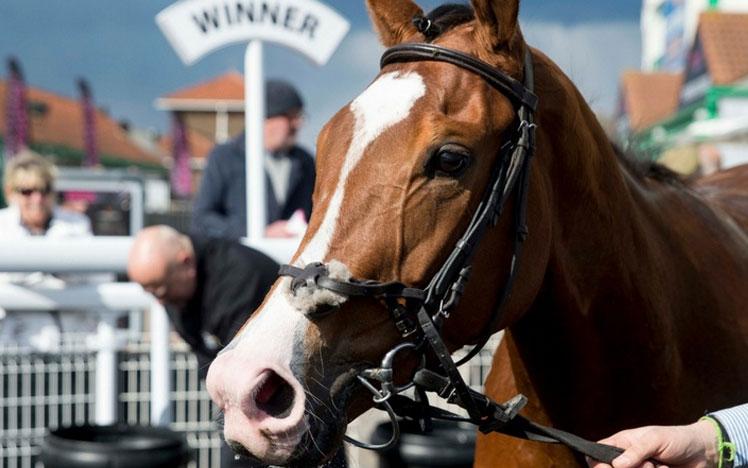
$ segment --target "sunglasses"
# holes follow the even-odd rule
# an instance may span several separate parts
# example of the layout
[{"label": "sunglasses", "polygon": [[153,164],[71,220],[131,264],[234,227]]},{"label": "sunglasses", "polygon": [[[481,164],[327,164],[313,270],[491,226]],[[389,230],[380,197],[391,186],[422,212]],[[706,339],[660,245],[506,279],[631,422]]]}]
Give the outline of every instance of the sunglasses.
[{"label": "sunglasses", "polygon": [[25,197],[29,197],[35,192],[45,196],[51,193],[51,187],[46,186],[41,188],[15,188],[15,192]]}]

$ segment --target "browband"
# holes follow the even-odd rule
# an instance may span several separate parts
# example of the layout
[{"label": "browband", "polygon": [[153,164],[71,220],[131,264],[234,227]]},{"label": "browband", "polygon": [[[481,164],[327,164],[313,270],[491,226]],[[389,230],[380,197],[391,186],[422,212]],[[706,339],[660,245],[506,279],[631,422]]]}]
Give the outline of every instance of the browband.
[{"label": "browband", "polygon": [[381,69],[392,63],[423,61],[439,61],[457,65],[480,76],[496,89],[513,101],[515,105],[525,105],[534,112],[538,103],[538,97],[520,82],[482,61],[467,55],[461,52],[433,44],[409,43],[394,46],[385,51],[380,61]]}]

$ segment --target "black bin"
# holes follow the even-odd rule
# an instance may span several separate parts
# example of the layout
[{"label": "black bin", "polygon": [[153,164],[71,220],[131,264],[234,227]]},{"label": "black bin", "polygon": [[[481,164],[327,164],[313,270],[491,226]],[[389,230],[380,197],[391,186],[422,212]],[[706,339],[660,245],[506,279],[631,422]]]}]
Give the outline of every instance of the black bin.
[{"label": "black bin", "polygon": [[190,456],[190,450],[185,440],[180,434],[165,428],[140,426],[119,425],[85,425],[62,428],[52,431],[45,437],[41,451],[41,460],[45,468],[180,468],[186,466]]},{"label": "black bin", "polygon": [[[415,422],[407,421],[399,421],[401,435],[397,444],[387,450],[378,453],[380,468],[440,468],[444,467],[457,468],[469,468],[473,466],[476,435],[476,430],[474,426],[457,422],[445,421],[433,421],[433,431],[424,434]],[[372,437],[374,443],[380,444],[390,440],[392,432],[392,426],[390,422],[386,422],[377,426]]]}]

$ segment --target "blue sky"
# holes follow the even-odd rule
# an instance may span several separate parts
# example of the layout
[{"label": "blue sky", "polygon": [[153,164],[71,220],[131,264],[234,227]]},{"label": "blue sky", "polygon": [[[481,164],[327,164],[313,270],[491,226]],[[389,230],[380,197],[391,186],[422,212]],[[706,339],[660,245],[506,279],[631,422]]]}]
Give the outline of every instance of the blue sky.
[{"label": "blue sky", "polygon": [[[114,118],[130,120],[135,126],[165,131],[168,127],[168,117],[154,108],[154,101],[160,96],[231,70],[241,71],[245,47],[238,45],[225,48],[188,67],[182,64],[155,24],[154,15],[174,1],[168,0],[1,0],[0,5],[0,59],[13,54],[20,58],[28,83],[67,96],[76,96],[75,79],[85,77],[91,84],[97,105],[107,108]],[[528,42],[546,52],[570,75],[596,110],[609,114],[614,108],[618,80],[622,70],[640,66],[640,44],[639,19],[641,0],[524,0],[521,5],[521,20]],[[371,29],[363,0],[322,0],[346,17],[352,24],[351,30],[329,63],[319,69],[294,52],[275,46],[267,46],[265,54],[266,77],[287,77],[300,88],[307,102],[308,123],[301,136],[302,142],[311,147],[320,128],[333,113],[363,90],[375,75],[381,50]],[[418,2],[426,11],[444,2],[435,0],[422,0]],[[4,66],[0,76],[6,76]]]}]

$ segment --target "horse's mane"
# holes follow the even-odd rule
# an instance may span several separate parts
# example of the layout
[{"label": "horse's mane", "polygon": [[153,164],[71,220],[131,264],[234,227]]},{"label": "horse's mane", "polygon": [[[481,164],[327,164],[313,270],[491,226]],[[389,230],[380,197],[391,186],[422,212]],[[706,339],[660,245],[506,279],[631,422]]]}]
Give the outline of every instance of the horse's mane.
[{"label": "horse's mane", "polygon": [[475,17],[474,11],[470,5],[455,3],[450,3],[439,6],[431,11],[422,18],[430,21],[430,26],[428,29],[428,33],[424,33],[429,41],[432,41],[440,35],[457,26],[472,21]]},{"label": "horse's mane", "polygon": [[611,142],[614,151],[618,159],[625,169],[634,176],[639,179],[652,179],[664,183],[677,186],[682,186],[686,185],[686,181],[677,173],[661,164],[642,157],[637,157],[632,151],[624,151],[617,145]]}]

